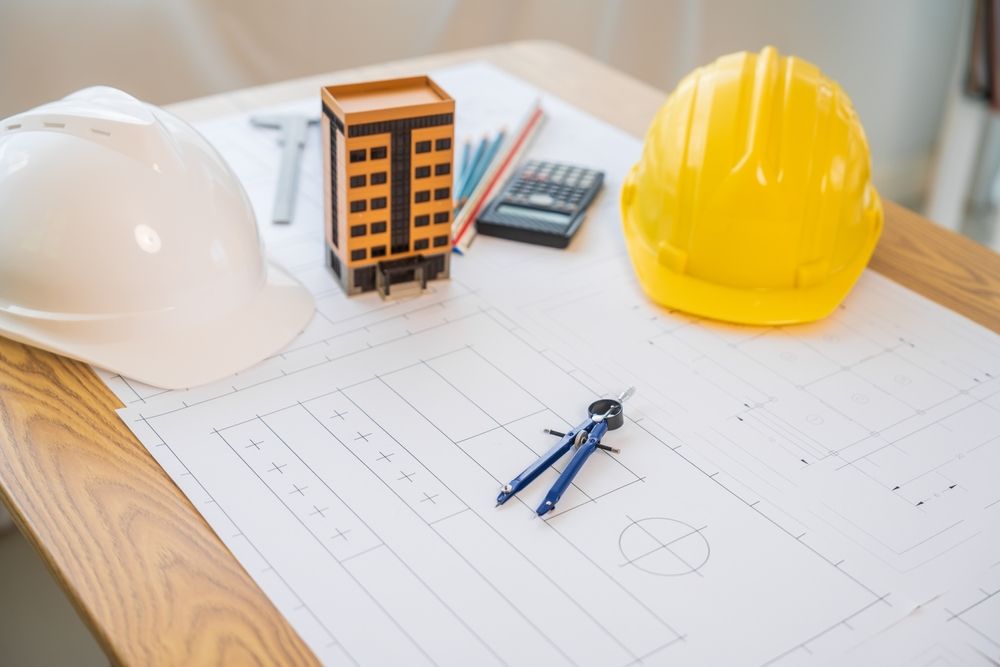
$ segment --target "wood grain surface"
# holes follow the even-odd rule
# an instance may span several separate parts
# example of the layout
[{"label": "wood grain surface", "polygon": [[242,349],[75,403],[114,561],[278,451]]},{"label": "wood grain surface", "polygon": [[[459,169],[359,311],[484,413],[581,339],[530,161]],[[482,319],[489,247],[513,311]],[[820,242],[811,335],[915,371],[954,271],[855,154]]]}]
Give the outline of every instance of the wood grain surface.
[{"label": "wood grain surface", "polygon": [[[282,665],[315,664],[315,658],[196,511],[114,413],[120,403],[85,365],[0,338],[0,495],[22,531],[34,545],[114,663],[138,665]],[[320,86],[342,81],[409,74],[473,59],[486,59],[639,137],[665,94],[557,44],[525,42],[357,69],[211,97],[172,106],[172,110],[193,121],[315,94]],[[995,330],[1000,332],[1000,256],[890,203],[885,231],[871,266],[893,279]]]},{"label": "wood grain surface", "polygon": [[968,238],[941,228],[917,214],[891,202],[885,202],[886,225],[870,265],[874,270],[947,307],[958,312],[996,332],[1000,332],[1000,255]]}]

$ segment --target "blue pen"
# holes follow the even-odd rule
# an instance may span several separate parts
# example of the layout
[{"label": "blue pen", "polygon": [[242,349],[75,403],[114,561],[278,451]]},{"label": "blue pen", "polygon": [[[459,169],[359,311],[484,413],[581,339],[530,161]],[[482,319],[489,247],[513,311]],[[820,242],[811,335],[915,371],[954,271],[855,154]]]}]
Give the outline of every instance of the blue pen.
[{"label": "blue pen", "polygon": [[455,189],[457,196],[458,203],[464,198],[462,194],[466,191],[467,185],[473,173],[486,152],[488,145],[488,139],[484,136],[473,154],[470,162],[468,168],[464,169],[461,176],[459,185]]}]

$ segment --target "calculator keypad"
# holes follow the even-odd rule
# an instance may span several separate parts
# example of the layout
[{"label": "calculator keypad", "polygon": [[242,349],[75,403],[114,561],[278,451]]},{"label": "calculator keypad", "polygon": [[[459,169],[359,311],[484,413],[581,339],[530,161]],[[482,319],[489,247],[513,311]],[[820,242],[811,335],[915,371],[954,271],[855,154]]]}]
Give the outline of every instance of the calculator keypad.
[{"label": "calculator keypad", "polygon": [[599,173],[585,168],[548,162],[529,161],[505,193],[503,199],[509,203],[517,205],[529,205],[572,214],[584,204],[584,200],[590,192]]},{"label": "calculator keypad", "polygon": [[505,185],[503,189],[476,218],[477,231],[482,234],[564,249],[584,220],[586,210],[602,186],[604,176],[602,172],[571,165],[533,160],[525,163]]}]

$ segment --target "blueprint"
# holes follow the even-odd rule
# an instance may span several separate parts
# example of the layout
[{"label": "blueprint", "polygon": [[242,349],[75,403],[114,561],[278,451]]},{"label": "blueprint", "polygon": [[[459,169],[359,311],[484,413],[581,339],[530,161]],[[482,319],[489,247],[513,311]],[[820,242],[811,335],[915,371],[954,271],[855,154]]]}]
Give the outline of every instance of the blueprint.
[{"label": "blueprint", "polygon": [[[549,120],[531,151],[533,157],[579,163],[606,171],[606,187],[569,249],[562,251],[482,237],[452,263],[453,279],[432,283],[424,294],[385,302],[373,293],[346,299],[323,265],[321,167],[317,134],[306,147],[295,223],[261,228],[270,256],[298,277],[316,296],[316,317],[286,350],[227,380],[184,391],[163,391],[102,372],[124,404],[120,415],[323,663],[432,665],[831,664],[925,665],[995,664],[1000,654],[1000,337],[869,270],[834,315],[819,323],[785,328],[755,328],[718,324],[656,307],[643,296],[633,276],[620,231],[616,193],[642,146],[638,140],[491,66],[475,63],[430,73],[457,100],[457,140],[515,121],[535,97],[541,97]],[[543,428],[563,429],[584,419],[587,404],[629,386],[638,390],[626,405],[626,424],[604,438],[621,453],[596,452],[552,514],[535,519],[533,510],[558,473],[558,465],[501,508],[494,507],[498,489],[555,442]],[[281,147],[238,114],[198,125],[244,181],[261,221],[268,221]],[[315,112],[318,100],[286,105]]]}]

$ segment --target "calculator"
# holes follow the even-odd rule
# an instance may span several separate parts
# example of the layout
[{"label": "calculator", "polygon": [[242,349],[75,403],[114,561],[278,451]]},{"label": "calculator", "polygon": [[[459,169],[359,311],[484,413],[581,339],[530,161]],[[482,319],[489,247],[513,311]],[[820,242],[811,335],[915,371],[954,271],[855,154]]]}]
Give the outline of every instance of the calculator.
[{"label": "calculator", "polygon": [[602,172],[568,164],[532,160],[523,165],[476,219],[477,233],[558,248],[566,248],[584,220],[586,210],[602,186],[604,176]]}]

